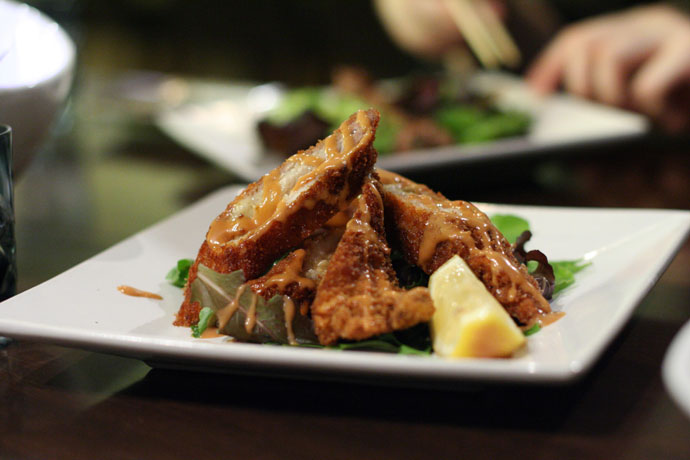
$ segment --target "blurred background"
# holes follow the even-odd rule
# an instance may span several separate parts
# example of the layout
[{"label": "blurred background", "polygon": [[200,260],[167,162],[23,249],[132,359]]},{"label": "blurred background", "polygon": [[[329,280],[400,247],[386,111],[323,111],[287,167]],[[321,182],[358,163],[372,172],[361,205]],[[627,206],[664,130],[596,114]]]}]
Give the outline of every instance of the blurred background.
[{"label": "blurred background", "polygon": [[[186,79],[226,82],[281,82],[297,86],[329,83],[333,69],[345,63],[364,67],[375,79],[438,71],[441,65],[414,57],[397,47],[381,25],[371,0],[326,1],[320,0],[187,1],[175,0],[35,0],[27,2],[60,23],[76,43],[78,52],[76,73],[68,104],[49,143],[16,182],[16,209],[20,290],[35,285],[174,212],[218,187],[242,181],[173,142],[152,123],[161,104],[184,97]],[[543,158],[468,166],[464,170],[413,176],[455,197],[471,200],[568,205],[625,206],[688,208],[688,158],[685,137],[653,136],[634,145],[606,145],[605,160],[595,151],[581,152],[575,159]],[[523,52],[527,63],[559,26],[573,20],[630,5],[636,2],[581,1],[577,2],[550,2],[555,8],[542,10],[524,36],[516,36],[524,45]],[[525,0],[512,2],[514,13],[508,16],[508,26],[513,21],[527,21],[518,12],[544,8],[544,3]],[[663,146],[667,155],[644,155],[646,145]],[[610,194],[590,185],[603,182]],[[179,84],[160,85],[174,76]]]}]

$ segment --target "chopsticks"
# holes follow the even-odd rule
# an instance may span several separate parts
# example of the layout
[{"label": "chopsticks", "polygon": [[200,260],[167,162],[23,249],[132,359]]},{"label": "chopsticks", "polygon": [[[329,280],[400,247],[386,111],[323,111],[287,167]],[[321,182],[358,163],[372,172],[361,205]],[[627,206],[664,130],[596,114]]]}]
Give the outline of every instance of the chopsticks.
[{"label": "chopsticks", "polygon": [[520,52],[511,36],[488,2],[484,0],[444,0],[453,20],[477,58],[484,67],[495,68],[502,64],[509,67],[515,67],[520,63],[521,57]]}]

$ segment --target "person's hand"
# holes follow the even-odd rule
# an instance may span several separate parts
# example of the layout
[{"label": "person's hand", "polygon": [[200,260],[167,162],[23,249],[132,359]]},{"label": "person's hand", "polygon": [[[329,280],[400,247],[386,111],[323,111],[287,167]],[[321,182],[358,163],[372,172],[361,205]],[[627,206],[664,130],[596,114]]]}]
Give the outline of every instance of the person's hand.
[{"label": "person's hand", "polygon": [[690,127],[690,26],[690,19],[679,11],[667,6],[652,6],[638,8],[585,21],[564,29],[537,59],[528,71],[527,78],[532,87],[543,94],[553,91],[562,85],[565,89],[578,95],[613,105],[632,109],[648,114],[669,130],[676,131]]},{"label": "person's hand", "polygon": [[403,49],[418,56],[432,59],[441,57],[451,48],[463,42],[462,36],[452,19],[442,0],[375,0],[377,12],[382,22],[392,39]]},{"label": "person's hand", "polygon": [[[464,46],[464,39],[457,25],[453,20],[451,14],[443,0],[375,0],[375,4],[378,15],[390,36],[401,48],[420,57],[428,59],[439,59],[460,46]],[[505,6],[503,0],[483,0],[501,17],[505,16]]]}]

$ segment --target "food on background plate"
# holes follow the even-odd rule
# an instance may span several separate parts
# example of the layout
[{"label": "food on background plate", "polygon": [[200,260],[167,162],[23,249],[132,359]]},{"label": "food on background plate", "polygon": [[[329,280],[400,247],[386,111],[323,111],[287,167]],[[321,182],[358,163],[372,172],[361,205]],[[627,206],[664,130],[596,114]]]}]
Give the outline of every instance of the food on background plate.
[{"label": "food on background plate", "polygon": [[[371,109],[356,111],[329,136],[308,149],[287,158],[284,163],[244,189],[211,224],[197,256],[189,269],[182,303],[174,323],[179,326],[192,326],[196,337],[209,326],[240,341],[349,348],[366,347],[418,350],[430,349],[428,324],[449,316],[446,301],[437,301],[425,285],[426,279],[457,254],[475,275],[470,300],[483,297],[476,291],[483,288],[483,296],[498,304],[515,329],[532,327],[550,314],[550,305],[540,292],[549,292],[555,281],[542,273],[537,282],[512,251],[522,250],[522,262],[538,259],[547,262],[538,251],[524,252],[525,237],[513,247],[485,214],[467,202],[449,200],[425,186],[388,172],[375,169],[377,153],[373,146],[380,113]],[[512,348],[465,345],[466,352],[475,356],[506,356],[523,342],[512,339]],[[506,342],[506,328],[494,327],[499,341]],[[494,310],[487,321],[495,326],[498,316]],[[484,336],[493,327],[473,327]],[[489,311],[486,306],[473,306],[474,311]],[[453,295],[435,293],[438,300]],[[468,332],[474,328],[460,325]]]},{"label": "food on background plate", "polygon": [[466,144],[490,141],[523,134],[529,129],[530,117],[519,111],[499,109],[489,97],[480,97],[468,93],[465,84],[448,77],[429,76],[412,78],[397,84],[375,82],[363,71],[351,68],[342,68],[335,72],[332,85],[325,88],[305,87],[288,90],[279,103],[257,126],[260,138],[267,149],[288,155],[307,147],[326,135],[355,110],[371,107],[376,107],[382,114],[374,146],[382,156],[391,153],[454,144]]}]

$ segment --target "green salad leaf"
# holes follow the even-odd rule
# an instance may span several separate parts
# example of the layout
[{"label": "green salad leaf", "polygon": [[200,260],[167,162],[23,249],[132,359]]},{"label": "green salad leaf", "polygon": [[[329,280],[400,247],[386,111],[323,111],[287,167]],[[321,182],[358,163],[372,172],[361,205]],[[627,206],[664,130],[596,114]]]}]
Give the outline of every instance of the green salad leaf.
[{"label": "green salad leaf", "polygon": [[524,113],[513,111],[491,113],[469,127],[459,136],[458,141],[462,143],[476,143],[485,142],[497,139],[517,136],[526,132],[530,125],[531,121],[530,117]]},{"label": "green salad leaf", "polygon": [[591,265],[591,262],[586,262],[582,259],[575,260],[555,261],[550,263],[554,269],[555,281],[554,294],[561,291],[575,283],[575,274],[579,272],[590,265]]},{"label": "green salad leaf", "polygon": [[533,326],[523,331],[523,333],[525,336],[529,336],[534,334],[540,331],[542,329],[541,328],[540,324],[536,323]]},{"label": "green salad leaf", "polygon": [[298,88],[285,92],[279,103],[270,112],[267,118],[270,122],[278,124],[284,124],[289,122],[298,117],[303,113],[310,110],[314,111],[322,97],[322,89],[313,87]]},{"label": "green salad leaf", "polygon": [[506,214],[495,214],[489,217],[491,221],[506,238],[510,244],[514,244],[518,237],[524,232],[530,230],[529,222],[523,218],[518,216]]},{"label": "green salad leaf", "polygon": [[[555,280],[553,295],[572,285],[575,281],[575,274],[592,264],[590,262],[586,262],[582,259],[575,260],[549,261],[549,265],[553,268]],[[525,231],[531,230],[528,221],[518,216],[507,214],[496,214],[489,217],[491,221],[508,240],[511,244]],[[535,271],[538,264],[534,261],[529,261],[527,264],[528,271],[531,273]]]},{"label": "green salad leaf", "polygon": [[349,350],[376,351],[408,355],[430,355],[432,352],[432,347],[429,329],[427,324],[420,324],[409,329],[381,335],[367,340],[356,342],[340,342],[333,346],[327,348],[339,350]]},{"label": "green salad leaf", "polygon": [[209,307],[205,307],[200,310],[199,315],[199,322],[196,324],[191,326],[192,332],[193,337],[200,338],[203,333],[208,327],[211,323],[215,315],[213,310]]},{"label": "green salad leaf", "polygon": [[183,287],[186,283],[188,276],[189,270],[192,265],[194,261],[191,259],[181,259],[177,262],[176,266],[169,271],[166,276],[166,280],[175,286],[179,287]]},{"label": "green salad leaf", "polygon": [[[304,87],[287,91],[276,107],[272,109],[267,118],[271,123],[280,124],[285,124],[295,119],[305,112],[310,111],[323,120],[330,124],[330,131],[335,130],[345,120],[357,110],[369,108],[371,104],[354,95],[340,92],[327,88]],[[379,122],[374,143],[374,147],[381,153],[385,154],[394,150],[396,136],[401,127],[394,122],[392,117],[383,114]]]},{"label": "green salad leaf", "polygon": [[435,120],[450,133],[454,140],[459,143],[479,143],[506,137],[521,135],[529,129],[531,119],[528,114],[516,111],[502,111],[478,107],[474,105],[464,104],[460,105],[449,105],[438,110],[435,114]]}]

